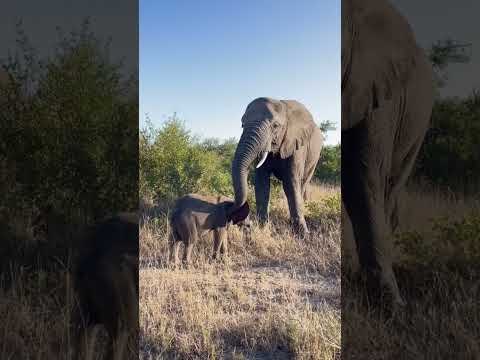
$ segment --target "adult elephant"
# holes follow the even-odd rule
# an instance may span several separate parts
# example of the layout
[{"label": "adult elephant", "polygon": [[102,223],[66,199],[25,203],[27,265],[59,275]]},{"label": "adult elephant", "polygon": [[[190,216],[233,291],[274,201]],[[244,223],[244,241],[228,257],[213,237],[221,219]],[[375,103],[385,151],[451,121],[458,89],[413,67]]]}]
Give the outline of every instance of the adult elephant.
[{"label": "adult elephant", "polygon": [[366,274],[368,288],[370,293],[387,295],[394,305],[403,304],[392,267],[392,227],[396,221],[397,197],[411,171],[428,126],[433,102],[433,80],[431,67],[424,53],[417,45],[410,27],[406,20],[385,0],[342,0],[342,156],[342,195],[344,206],[352,224],[360,265]]},{"label": "adult elephant", "polygon": [[232,166],[232,174],[235,196],[235,205],[232,211],[243,205],[247,199],[247,182],[248,168],[255,158],[261,157],[255,172],[255,192],[258,218],[261,225],[268,221],[268,208],[270,192],[270,178],[272,174],[281,181],[288,201],[290,215],[296,230],[301,233],[307,234],[308,230],[303,213],[303,202],[307,195],[307,189],[312,177],[319,158],[323,141],[323,137],[310,112],[299,102],[292,100],[277,100],[269,98],[257,98],[249,104],[241,120],[243,132],[236,150]]}]

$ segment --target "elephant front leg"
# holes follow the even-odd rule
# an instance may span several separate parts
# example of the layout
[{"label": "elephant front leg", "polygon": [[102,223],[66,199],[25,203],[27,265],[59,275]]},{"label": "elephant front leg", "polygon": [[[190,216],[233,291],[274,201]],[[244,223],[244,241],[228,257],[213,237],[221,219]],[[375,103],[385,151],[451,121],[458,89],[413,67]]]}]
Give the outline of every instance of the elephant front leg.
[{"label": "elephant front leg", "polygon": [[214,231],[214,251],[213,256],[214,260],[219,259],[221,255],[225,258],[228,256],[227,251],[227,246],[228,236],[226,228],[220,228],[215,230]]},{"label": "elephant front leg", "polygon": [[385,214],[387,210],[384,197],[386,184],[378,166],[373,162],[361,162],[361,153],[357,147],[350,148],[352,140],[349,144],[347,137],[345,152],[342,148],[342,170],[344,174],[342,178],[342,197],[346,211],[351,221],[359,259],[360,265],[366,276],[368,292],[373,300],[379,300],[384,294],[395,306],[403,304],[393,270],[392,263],[392,243]]},{"label": "elephant front leg", "polygon": [[270,172],[262,168],[258,168],[255,173],[255,193],[257,213],[257,217],[260,225],[262,226],[266,224],[269,220],[268,215],[269,202],[270,192]]},{"label": "elephant front leg", "polygon": [[303,235],[307,235],[309,232],[304,216],[303,211],[303,191],[300,183],[294,179],[287,179],[283,182],[283,186],[288,202],[289,210],[292,222],[295,230],[298,234]]}]

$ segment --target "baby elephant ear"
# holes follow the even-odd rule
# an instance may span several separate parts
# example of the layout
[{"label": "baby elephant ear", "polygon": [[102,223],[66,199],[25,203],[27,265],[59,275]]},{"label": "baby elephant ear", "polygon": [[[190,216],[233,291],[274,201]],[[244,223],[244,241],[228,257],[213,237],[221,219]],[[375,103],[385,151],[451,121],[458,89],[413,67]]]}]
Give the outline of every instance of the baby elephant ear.
[{"label": "baby elephant ear", "polygon": [[237,224],[245,220],[249,214],[250,210],[248,202],[245,202],[242,206],[232,212],[228,215],[228,220],[232,221],[233,224]]}]

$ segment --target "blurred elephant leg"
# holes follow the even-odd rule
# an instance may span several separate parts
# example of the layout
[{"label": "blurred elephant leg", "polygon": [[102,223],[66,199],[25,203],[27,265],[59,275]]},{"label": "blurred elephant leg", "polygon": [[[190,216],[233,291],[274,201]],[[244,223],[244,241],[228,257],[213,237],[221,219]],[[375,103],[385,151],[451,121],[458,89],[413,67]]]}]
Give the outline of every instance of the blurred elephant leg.
[{"label": "blurred elephant leg", "polygon": [[344,268],[349,274],[356,275],[360,273],[360,265],[358,255],[354,238],[352,230],[352,225],[349,218],[348,214],[346,213],[345,206],[342,200],[341,227],[342,235],[341,246],[342,272]]},{"label": "blurred elephant leg", "polygon": [[178,241],[173,244],[172,243],[171,252],[171,261],[173,261],[174,266],[177,266],[179,262],[179,257],[180,241],[179,243]]},{"label": "blurred elephant leg", "polygon": [[183,260],[186,265],[189,265],[191,262],[192,253],[193,249],[193,245],[197,242],[198,236],[197,230],[196,227],[193,227],[188,229],[188,235],[187,240],[185,243],[185,250]]},{"label": "blurred elephant leg", "polygon": [[179,237],[175,229],[172,229],[172,230],[169,235],[168,241],[170,245],[169,252],[170,250],[170,261],[173,262],[173,263],[175,267],[178,263],[179,259],[179,254],[180,242],[178,241]]},{"label": "blurred elephant leg", "polygon": [[191,242],[189,242],[186,246],[184,254],[183,261],[186,265],[189,265],[191,262],[192,253],[193,247],[193,243]]},{"label": "blurred elephant leg", "polygon": [[83,328],[80,335],[77,340],[76,354],[74,356],[75,360],[89,359],[93,359],[94,350],[99,330],[98,325],[91,326],[87,326],[84,330]]},{"label": "blurred elephant leg", "polygon": [[390,188],[388,202],[387,204],[388,208],[387,215],[388,213],[388,219],[392,233],[397,230],[399,223],[399,203],[398,199],[401,191],[405,186],[409,176],[412,172],[417,156],[423,142],[423,135],[415,141],[410,147],[407,147],[407,152],[395,152],[392,167],[392,176],[390,180]]},{"label": "blurred elephant leg", "polygon": [[393,235],[396,230],[397,230],[399,223],[399,211],[398,196],[395,196],[390,199],[389,207],[389,211],[388,212],[389,216],[387,220],[389,221],[389,226]]},{"label": "blurred elephant leg", "polygon": [[260,225],[262,226],[266,224],[269,220],[268,209],[269,211],[270,185],[270,180],[271,172],[263,167],[259,167],[261,168],[256,169],[255,176],[255,193],[257,212],[257,217]]},{"label": "blurred elephant leg", "polygon": [[124,330],[119,331],[118,335],[110,341],[108,348],[108,352],[105,358],[108,360],[128,359],[128,332]]},{"label": "blurred elephant leg", "polygon": [[296,232],[303,235],[310,233],[306,224],[303,212],[303,199],[302,188],[299,181],[293,178],[288,177],[283,182],[283,186],[288,202],[289,210],[292,221]]},{"label": "blurred elephant leg", "polygon": [[378,299],[378,292],[386,292],[394,304],[403,304],[392,267],[392,243],[387,229],[385,199],[384,195],[386,187],[385,178],[381,172],[381,167],[374,162],[379,160],[371,156],[369,152],[374,151],[381,154],[368,140],[364,135],[365,128],[353,129],[342,132],[342,139],[346,139],[342,143],[342,166],[342,194],[346,211],[352,223],[355,240],[361,268],[366,273],[368,291],[373,299]]},{"label": "blurred elephant leg", "polygon": [[228,256],[228,234],[226,229],[224,228],[219,232],[220,240],[220,252],[224,258],[227,258]]},{"label": "blurred elephant leg", "polygon": [[214,240],[213,259],[217,259],[220,257],[221,241],[219,234],[217,230],[214,230],[213,234]]}]

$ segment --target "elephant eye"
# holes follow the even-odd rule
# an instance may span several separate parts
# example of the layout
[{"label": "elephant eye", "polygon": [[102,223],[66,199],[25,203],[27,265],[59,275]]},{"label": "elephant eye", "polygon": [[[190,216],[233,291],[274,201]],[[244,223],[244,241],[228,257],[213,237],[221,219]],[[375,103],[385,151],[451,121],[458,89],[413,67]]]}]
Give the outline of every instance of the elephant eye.
[{"label": "elephant eye", "polygon": [[277,122],[273,122],[272,126],[273,126],[274,129],[276,129],[280,127],[280,124]]}]

